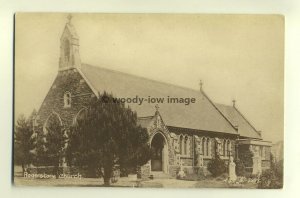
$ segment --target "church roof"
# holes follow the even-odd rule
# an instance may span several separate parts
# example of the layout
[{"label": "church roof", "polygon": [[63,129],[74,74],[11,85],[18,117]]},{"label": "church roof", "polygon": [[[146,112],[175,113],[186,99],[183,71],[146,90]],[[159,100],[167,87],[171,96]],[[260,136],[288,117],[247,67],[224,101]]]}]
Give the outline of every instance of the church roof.
[{"label": "church roof", "polygon": [[238,128],[238,132],[241,136],[251,138],[256,138],[261,139],[260,132],[258,132],[244,116],[240,113],[236,107],[220,104],[216,104],[217,107],[227,119],[231,122],[233,126],[237,126]]},{"label": "church roof", "polygon": [[[128,74],[103,68],[93,66],[85,64],[82,64],[81,71],[84,76],[93,90],[100,92],[106,91],[113,94],[116,98],[133,98],[137,97],[146,99],[150,96],[152,98],[164,98],[164,103],[159,103],[159,111],[166,125],[175,127],[225,133],[233,134],[237,134],[236,130],[233,126],[214,104],[205,94],[204,92],[156,81]],[[138,117],[144,117],[153,116],[156,110],[154,106],[158,103],[149,103],[145,101],[140,105],[135,103],[128,103],[132,110],[137,112]],[[180,103],[171,104],[167,102],[168,96],[174,98],[195,98],[197,102],[187,105]]]}]

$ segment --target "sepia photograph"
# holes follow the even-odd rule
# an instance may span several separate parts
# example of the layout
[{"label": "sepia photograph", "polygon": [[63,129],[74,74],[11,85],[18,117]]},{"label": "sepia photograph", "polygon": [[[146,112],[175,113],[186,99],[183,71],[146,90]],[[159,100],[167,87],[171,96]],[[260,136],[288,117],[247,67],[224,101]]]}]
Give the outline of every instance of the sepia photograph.
[{"label": "sepia photograph", "polygon": [[232,188],[255,189],[283,189],[284,131],[284,43],[285,21],[284,15],[258,14],[139,14],[69,13],[39,13],[21,12],[15,14],[14,35],[14,90],[13,169],[13,182],[14,186],[109,187],[160,188]]}]

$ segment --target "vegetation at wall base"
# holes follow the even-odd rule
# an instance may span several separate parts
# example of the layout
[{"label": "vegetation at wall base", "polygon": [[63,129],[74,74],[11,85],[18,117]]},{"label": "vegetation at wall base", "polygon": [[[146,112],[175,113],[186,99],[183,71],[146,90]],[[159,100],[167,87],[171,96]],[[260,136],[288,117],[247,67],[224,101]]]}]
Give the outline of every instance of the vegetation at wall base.
[{"label": "vegetation at wall base", "polygon": [[207,167],[209,172],[211,173],[213,177],[217,177],[226,172],[227,168],[227,167],[224,160],[221,159],[219,155],[215,155],[217,156],[208,163],[208,167]]},{"label": "vegetation at wall base", "polygon": [[258,184],[258,188],[265,189],[279,189],[283,188],[283,160],[278,161],[274,161],[273,156],[272,154],[271,156],[271,168],[264,171],[262,173],[260,177],[260,180]]},{"label": "vegetation at wall base", "polygon": [[236,175],[239,176],[246,176],[246,171],[244,163],[239,159],[237,159],[234,161],[236,165]]}]

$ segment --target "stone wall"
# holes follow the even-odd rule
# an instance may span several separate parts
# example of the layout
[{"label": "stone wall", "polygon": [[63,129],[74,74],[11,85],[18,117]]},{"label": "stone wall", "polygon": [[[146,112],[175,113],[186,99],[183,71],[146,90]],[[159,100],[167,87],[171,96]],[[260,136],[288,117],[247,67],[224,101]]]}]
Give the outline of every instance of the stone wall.
[{"label": "stone wall", "polygon": [[265,147],[265,160],[271,160],[271,147]]},{"label": "stone wall", "polygon": [[261,166],[262,164],[262,169],[269,169],[271,166],[271,161],[269,160],[262,160]]},{"label": "stone wall", "polygon": [[151,170],[150,172],[150,167],[149,163],[146,164],[140,167],[140,176],[142,179],[146,179],[149,178],[150,174]]},{"label": "stone wall", "polygon": [[184,166],[193,166],[193,158],[191,157],[181,157],[183,167]]},{"label": "stone wall", "polygon": [[[38,113],[37,122],[43,126],[48,117],[50,116],[53,111],[57,113],[62,121],[63,125],[67,127],[71,126],[75,117],[79,111],[88,105],[92,96],[94,96],[93,92],[80,74],[77,69],[69,69],[71,70],[62,71],[58,72],[57,76],[53,83],[40,108]],[[64,93],[67,91],[71,93],[71,107],[67,108],[64,108]]]},{"label": "stone wall", "polygon": [[170,165],[169,168],[169,175],[174,178],[177,176],[177,172],[178,173],[180,168],[179,165]]}]

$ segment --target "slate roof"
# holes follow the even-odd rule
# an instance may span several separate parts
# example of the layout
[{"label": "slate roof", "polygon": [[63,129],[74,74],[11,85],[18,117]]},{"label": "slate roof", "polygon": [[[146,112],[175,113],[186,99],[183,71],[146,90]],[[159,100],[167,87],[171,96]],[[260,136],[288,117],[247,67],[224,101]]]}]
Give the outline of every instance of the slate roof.
[{"label": "slate roof", "polygon": [[[170,104],[166,102],[159,104],[159,111],[166,125],[183,128],[217,132],[233,134],[237,134],[237,132],[232,125],[219,111],[216,107],[203,92],[170,84],[160,82],[132,75],[107,69],[84,64],[82,64],[81,71],[92,87],[99,92],[107,91],[117,97],[127,98],[128,97],[132,98],[138,96],[138,97],[147,99],[149,96],[163,98],[166,100],[168,96],[179,98],[196,98],[196,103],[188,105],[182,104]],[[155,107],[156,103],[151,103],[145,102],[141,105],[131,103],[128,104],[132,109],[137,112],[138,117],[142,117],[153,116],[155,113]]]},{"label": "slate roof", "polygon": [[261,139],[260,131],[259,133],[254,127],[240,112],[236,107],[220,104],[216,104],[217,107],[227,119],[231,122],[233,126],[237,126],[238,128],[238,132],[240,135],[241,136],[250,138],[254,138]]}]

